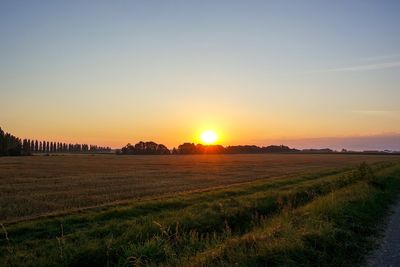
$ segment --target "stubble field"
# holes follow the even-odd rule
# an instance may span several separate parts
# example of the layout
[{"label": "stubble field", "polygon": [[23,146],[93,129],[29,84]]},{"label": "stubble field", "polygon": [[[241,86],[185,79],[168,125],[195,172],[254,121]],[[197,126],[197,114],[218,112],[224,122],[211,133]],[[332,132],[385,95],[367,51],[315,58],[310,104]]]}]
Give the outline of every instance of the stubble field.
[{"label": "stubble field", "polygon": [[362,264],[367,254],[375,245],[377,226],[387,214],[388,208],[400,191],[400,160],[398,156],[319,154],[266,154],[256,155],[141,156],[87,155],[41,156],[18,158],[0,158],[0,227],[0,266],[356,266]]},{"label": "stubble field", "polygon": [[205,155],[171,156],[127,156],[105,155],[64,155],[0,158],[0,221],[7,221],[33,217],[53,213],[64,212],[75,209],[84,208],[141,198],[156,197],[162,195],[173,195],[179,192],[198,190],[209,190],[229,185],[263,179],[285,177],[289,175],[298,175],[328,169],[352,167],[363,161],[371,163],[380,161],[393,160],[393,156],[306,154],[301,155],[281,154],[264,154],[260,155]]}]

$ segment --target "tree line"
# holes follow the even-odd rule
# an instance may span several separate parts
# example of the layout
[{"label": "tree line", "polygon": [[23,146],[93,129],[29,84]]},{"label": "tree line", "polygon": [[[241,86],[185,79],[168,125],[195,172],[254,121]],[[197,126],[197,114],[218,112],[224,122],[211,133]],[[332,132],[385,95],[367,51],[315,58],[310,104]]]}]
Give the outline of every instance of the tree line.
[{"label": "tree line", "polygon": [[263,147],[252,145],[247,145],[229,146],[225,147],[221,145],[206,145],[190,143],[184,143],[180,145],[176,148],[169,150],[165,145],[156,143],[151,141],[147,142],[140,141],[140,142],[134,145],[129,143],[121,149],[116,150],[117,155],[165,155],[174,154],[178,155],[191,154],[249,154],[272,153],[287,153],[300,152],[300,150],[294,149],[287,146],[281,145],[280,146],[274,145]]},{"label": "tree line", "polygon": [[164,145],[162,144],[158,144],[152,141],[146,142],[141,141],[136,144],[132,146],[129,142],[127,145],[120,149],[116,150],[117,155],[166,155],[171,154],[170,150]]},{"label": "tree line", "polygon": [[47,141],[43,141],[28,139],[21,139],[9,133],[5,133],[0,127],[0,156],[7,156],[30,155],[33,153],[79,153],[83,152],[98,153],[111,152],[111,148],[102,146],[83,144],[70,144],[61,142]]},{"label": "tree line", "polygon": [[47,141],[40,141],[36,140],[24,139],[22,142],[22,150],[24,154],[37,153],[63,153],[96,152],[96,153],[103,152],[111,152],[111,147],[106,147],[94,145],[82,144],[76,144],[59,142]]},{"label": "tree line", "polygon": [[225,147],[220,145],[206,145],[190,143],[185,143],[172,150],[172,154],[250,154],[273,153],[287,153],[298,152],[301,150],[290,148],[288,146],[280,145],[274,145],[263,147],[252,145],[245,145],[229,146]]},{"label": "tree line", "polygon": [[0,127],[0,156],[16,156],[21,155],[22,150],[22,146],[21,139],[9,133],[4,132]]}]

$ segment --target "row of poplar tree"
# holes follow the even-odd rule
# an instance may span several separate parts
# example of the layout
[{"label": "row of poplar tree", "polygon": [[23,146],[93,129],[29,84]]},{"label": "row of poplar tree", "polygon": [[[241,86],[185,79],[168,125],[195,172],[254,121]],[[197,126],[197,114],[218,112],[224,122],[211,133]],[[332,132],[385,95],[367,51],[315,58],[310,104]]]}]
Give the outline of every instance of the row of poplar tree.
[{"label": "row of poplar tree", "polygon": [[104,147],[95,145],[81,144],[69,144],[60,142],[44,141],[33,140],[27,139],[22,140],[22,150],[24,154],[35,153],[48,153],[61,152],[65,153],[74,152],[110,152],[112,148],[108,147]]},{"label": "row of poplar tree", "polygon": [[7,156],[30,155],[33,153],[65,153],[88,152],[95,153],[110,152],[111,148],[102,146],[83,144],[69,144],[60,142],[46,141],[42,141],[27,139],[21,139],[9,133],[5,133],[0,127],[0,156]]}]

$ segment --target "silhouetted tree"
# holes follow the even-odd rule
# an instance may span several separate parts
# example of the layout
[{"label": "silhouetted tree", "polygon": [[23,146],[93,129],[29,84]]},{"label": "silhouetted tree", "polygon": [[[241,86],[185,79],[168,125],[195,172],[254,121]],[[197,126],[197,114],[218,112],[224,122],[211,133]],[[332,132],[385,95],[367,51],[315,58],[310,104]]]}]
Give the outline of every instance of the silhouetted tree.
[{"label": "silhouetted tree", "polygon": [[179,145],[177,150],[177,154],[196,154],[196,147],[194,143],[184,143],[180,145]]},{"label": "silhouetted tree", "polygon": [[30,148],[30,152],[33,153],[34,153],[35,149],[35,144],[34,140],[31,140],[30,143],[31,144]]},{"label": "silhouetted tree", "polygon": [[331,153],[335,152],[331,149],[327,148],[322,148],[324,149],[303,149],[302,152],[305,153]]},{"label": "silhouetted tree", "polygon": [[224,153],[231,154],[237,154],[246,153],[250,154],[263,153],[287,153],[298,152],[299,150],[290,148],[286,146],[280,145],[282,146],[275,146],[259,147],[254,145],[232,146],[224,147],[220,145],[205,145],[199,144],[195,145],[194,143],[183,143],[185,144],[179,145],[177,149],[174,148],[172,152],[174,154],[226,154]]},{"label": "silhouetted tree", "polygon": [[27,139],[23,139],[22,150],[24,155],[28,155],[29,154],[29,150],[28,143]]},{"label": "silhouetted tree", "polygon": [[164,145],[162,144],[158,144],[157,146],[156,153],[162,155],[167,155],[171,153],[169,149]]},{"label": "silhouetted tree", "polygon": [[[134,146],[129,143],[124,147],[117,151],[118,153],[116,154],[123,154],[142,155],[166,155],[171,154],[169,150],[165,145],[156,143],[151,141],[149,142],[145,142],[141,141],[134,145]],[[106,148],[101,148],[104,150],[112,150],[108,147]]]},{"label": "silhouetted tree", "polygon": [[0,127],[0,156],[6,156],[7,152],[6,154],[6,149],[7,145],[6,144],[5,133]]},{"label": "silhouetted tree", "polygon": [[17,156],[22,154],[22,140],[9,133],[5,133],[0,127],[0,156]]},{"label": "silhouetted tree", "polygon": [[27,141],[27,153],[30,154],[31,154],[31,141],[29,138]]},{"label": "silhouetted tree", "polygon": [[38,140],[35,141],[34,152],[37,152],[35,153],[39,152],[39,149]]}]

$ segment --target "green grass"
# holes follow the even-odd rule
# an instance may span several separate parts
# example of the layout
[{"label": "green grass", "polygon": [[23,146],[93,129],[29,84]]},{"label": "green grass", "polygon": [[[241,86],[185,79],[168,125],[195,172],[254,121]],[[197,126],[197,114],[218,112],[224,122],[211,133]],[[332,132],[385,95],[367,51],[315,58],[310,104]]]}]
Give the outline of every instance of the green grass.
[{"label": "green grass", "polygon": [[145,200],[113,207],[105,207],[72,213],[68,215],[43,218],[5,225],[0,243],[0,265],[9,266],[133,266],[233,266],[348,266],[362,263],[363,257],[372,246],[377,224],[386,213],[389,205],[395,198],[400,187],[400,163],[383,162],[369,165],[363,164],[355,169],[346,168],[278,179],[262,180],[212,191],[186,194],[155,200]]}]

